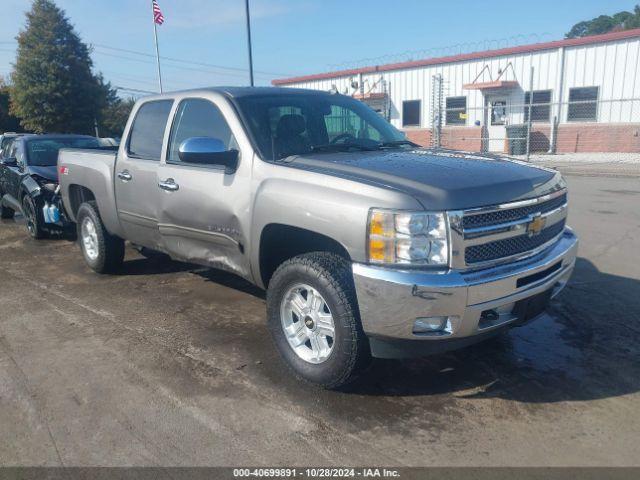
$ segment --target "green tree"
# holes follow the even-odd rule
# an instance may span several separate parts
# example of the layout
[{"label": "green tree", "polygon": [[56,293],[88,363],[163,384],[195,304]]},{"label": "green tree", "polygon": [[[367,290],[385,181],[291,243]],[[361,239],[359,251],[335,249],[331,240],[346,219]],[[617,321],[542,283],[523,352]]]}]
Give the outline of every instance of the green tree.
[{"label": "green tree", "polygon": [[640,28],[640,5],[636,5],[633,12],[623,11],[615,14],[611,16],[607,15],[601,15],[590,20],[580,22],[574,25],[566,35],[566,38],[575,38],[606,33],[613,31],[627,30],[629,29]]},{"label": "green tree", "polygon": [[15,69],[12,75],[13,85],[11,104],[13,113],[20,118],[22,125],[27,129],[38,133],[45,132],[68,133],[91,133],[100,109],[105,103],[99,79],[92,72],[92,63],[87,45],[82,42],[62,10],[58,8],[52,0],[34,0],[31,11],[27,13],[26,28],[17,36],[18,48]]},{"label": "green tree", "polygon": [[625,28],[630,29],[640,28],[640,5],[636,5],[634,9],[634,12],[632,16],[628,18],[625,22]]},{"label": "green tree", "polygon": [[103,101],[98,118],[98,124],[100,136],[105,137],[121,138],[130,113],[136,101],[132,98],[124,99],[119,98],[115,89],[113,89],[110,83],[105,83],[101,76],[99,78],[102,91],[101,97]]},{"label": "green tree", "polygon": [[0,133],[7,132],[21,132],[23,131],[20,124],[19,119],[10,113],[10,105],[11,87],[5,83],[4,79],[0,76]]}]

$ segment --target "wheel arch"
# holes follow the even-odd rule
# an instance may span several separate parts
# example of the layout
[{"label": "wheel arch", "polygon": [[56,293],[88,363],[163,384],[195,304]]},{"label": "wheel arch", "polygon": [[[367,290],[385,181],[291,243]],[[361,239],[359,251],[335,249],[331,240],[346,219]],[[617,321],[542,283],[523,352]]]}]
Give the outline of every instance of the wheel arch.
[{"label": "wheel arch", "polygon": [[351,263],[351,258],[346,248],[338,241],[328,236],[308,229],[277,223],[266,224],[261,233],[259,247],[259,274],[257,279],[262,282],[262,286],[266,289],[273,274],[280,264],[293,257],[307,253],[320,251],[333,253],[342,257]]},{"label": "wheel arch", "polygon": [[69,203],[68,207],[69,211],[67,212],[73,219],[77,219],[77,214],[80,207],[83,203],[90,201],[95,201],[96,197],[92,190],[87,187],[77,184],[70,184],[68,188],[69,194]]}]

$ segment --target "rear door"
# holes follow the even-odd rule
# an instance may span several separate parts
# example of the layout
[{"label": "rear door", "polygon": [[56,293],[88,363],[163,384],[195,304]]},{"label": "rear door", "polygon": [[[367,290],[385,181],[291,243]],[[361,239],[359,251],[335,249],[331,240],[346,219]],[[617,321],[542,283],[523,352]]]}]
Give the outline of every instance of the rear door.
[{"label": "rear door", "polygon": [[[175,258],[232,271],[245,277],[249,276],[249,263],[245,253],[247,234],[242,227],[244,218],[250,210],[250,181],[252,152],[242,151],[230,126],[234,117],[229,105],[223,99],[183,98],[177,107],[169,139],[166,160],[159,169],[159,182],[174,184],[173,191],[163,190],[161,194],[161,210],[159,226],[165,250]],[[235,149],[241,151],[238,168],[235,172],[227,172],[223,166],[189,164],[181,162],[178,152],[179,146],[187,139],[194,137],[212,137],[221,140],[228,150]],[[243,134],[240,129],[236,133]]]},{"label": "rear door", "polygon": [[158,169],[162,156],[166,128],[173,103],[173,99],[144,102],[136,112],[125,147],[121,149],[117,159],[115,171],[115,191],[118,216],[127,239],[142,246],[156,249],[160,244],[160,236],[158,228],[158,211],[161,192],[158,188]]}]

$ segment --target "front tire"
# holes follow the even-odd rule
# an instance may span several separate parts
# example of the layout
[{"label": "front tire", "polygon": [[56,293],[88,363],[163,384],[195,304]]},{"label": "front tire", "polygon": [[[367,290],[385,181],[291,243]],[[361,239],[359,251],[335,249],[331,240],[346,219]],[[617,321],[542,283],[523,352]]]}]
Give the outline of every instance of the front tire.
[{"label": "front tire", "polygon": [[118,270],[122,265],[124,258],[124,241],[120,238],[112,235],[105,229],[98,211],[96,203],[92,201],[84,203],[80,206],[77,216],[77,236],[86,262],[96,273],[112,273]]},{"label": "front tire", "polygon": [[38,207],[36,201],[29,195],[25,195],[22,202],[23,212],[25,217],[27,229],[30,236],[36,240],[45,238],[46,232],[43,227],[44,223],[42,212]]},{"label": "front tire", "polygon": [[340,387],[353,381],[369,363],[371,357],[368,342],[361,326],[350,264],[340,256],[325,252],[316,252],[298,256],[283,263],[276,271],[270,281],[267,293],[267,307],[268,325],[277,348],[288,365],[299,378],[331,389]]}]

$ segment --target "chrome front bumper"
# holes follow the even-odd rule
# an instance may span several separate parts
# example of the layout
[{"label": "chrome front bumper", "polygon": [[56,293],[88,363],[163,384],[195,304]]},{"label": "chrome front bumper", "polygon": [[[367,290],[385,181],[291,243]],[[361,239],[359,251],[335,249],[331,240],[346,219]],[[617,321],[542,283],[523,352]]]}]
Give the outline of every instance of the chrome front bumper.
[{"label": "chrome front bumper", "polygon": [[[391,269],[354,263],[353,272],[363,329],[370,338],[373,346],[381,341],[411,341],[414,347],[417,343],[429,354],[429,344],[446,343],[452,346],[469,343],[475,338],[481,339],[487,334],[519,321],[513,310],[516,302],[552,289],[552,296],[557,295],[566,284],[574,268],[578,244],[578,239],[568,227],[556,244],[535,256],[512,263],[470,272],[452,270],[436,272]],[[418,317],[449,317],[448,328],[443,332],[428,334],[413,334],[413,326]],[[493,311],[494,315],[482,316],[487,311]],[[401,355],[386,354],[381,356],[393,357]]]}]

